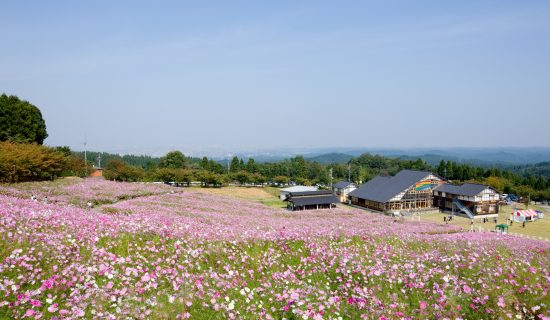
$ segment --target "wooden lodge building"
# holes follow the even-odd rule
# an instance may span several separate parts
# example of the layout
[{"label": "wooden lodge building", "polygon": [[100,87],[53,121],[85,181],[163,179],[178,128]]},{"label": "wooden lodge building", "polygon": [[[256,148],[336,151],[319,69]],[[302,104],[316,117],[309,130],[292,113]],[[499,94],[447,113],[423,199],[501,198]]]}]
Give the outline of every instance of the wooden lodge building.
[{"label": "wooden lodge building", "polygon": [[450,211],[454,213],[462,212],[470,218],[480,215],[491,215],[499,213],[499,207],[498,203],[500,199],[500,194],[494,189],[486,185],[469,183],[466,183],[462,185],[444,184],[438,187],[433,191],[434,199],[434,206],[443,211]]},{"label": "wooden lodge building", "polygon": [[287,208],[292,211],[301,210],[321,209],[328,208],[334,208],[339,201],[333,194],[331,190],[321,190],[319,191],[315,191],[293,192],[289,193],[285,201],[287,201]]},{"label": "wooden lodge building", "polygon": [[336,197],[341,201],[339,202],[347,202],[349,193],[356,189],[357,187],[354,183],[347,181],[340,181],[334,185],[333,188],[333,192]]},{"label": "wooden lodge building", "polygon": [[349,194],[351,204],[383,212],[392,212],[409,211],[433,209],[433,190],[444,183],[444,179],[430,172],[410,170],[402,170],[394,176],[388,177],[378,176],[360,186]]}]

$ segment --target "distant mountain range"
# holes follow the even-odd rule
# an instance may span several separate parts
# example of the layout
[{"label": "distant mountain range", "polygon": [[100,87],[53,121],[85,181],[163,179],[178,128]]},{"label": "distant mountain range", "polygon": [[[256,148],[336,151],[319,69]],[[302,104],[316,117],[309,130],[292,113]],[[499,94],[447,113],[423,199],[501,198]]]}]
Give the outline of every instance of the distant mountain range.
[{"label": "distant mountain range", "polygon": [[304,158],[309,161],[312,161],[317,162],[322,164],[341,163],[346,163],[355,157],[352,155],[340,153],[326,153],[328,154],[324,154],[313,156],[305,156]]},{"label": "distant mountain range", "polygon": [[[258,162],[275,162],[298,155],[303,155],[306,159],[323,163],[346,163],[352,158],[365,153],[378,154],[386,157],[408,159],[416,159],[420,158],[433,165],[437,165],[442,160],[447,160],[479,166],[509,166],[531,164],[550,161],[550,148],[540,148],[503,147],[499,148],[447,148],[443,149],[423,148],[400,149],[366,148],[335,148],[319,149],[289,150],[276,150],[253,152],[246,152],[233,154],[238,157],[246,159],[252,157]],[[224,159],[220,157],[219,160]]]}]

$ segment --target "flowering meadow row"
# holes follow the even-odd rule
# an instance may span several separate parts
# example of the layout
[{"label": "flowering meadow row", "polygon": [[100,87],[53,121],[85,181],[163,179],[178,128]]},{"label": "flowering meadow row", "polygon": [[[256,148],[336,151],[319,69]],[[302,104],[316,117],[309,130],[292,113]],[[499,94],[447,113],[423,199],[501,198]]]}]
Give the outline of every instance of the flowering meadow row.
[{"label": "flowering meadow row", "polygon": [[[46,204],[21,197],[0,195],[0,318],[62,319],[67,318],[121,319],[177,318],[208,319],[372,319],[427,318],[452,319],[539,318],[549,317],[550,247],[548,243],[492,233],[468,233],[453,226],[424,222],[400,221],[355,209],[339,209],[289,212],[249,201],[191,191],[172,193],[159,189],[155,193],[87,210],[62,202]],[[101,182],[103,196],[113,198],[143,185],[121,183]],[[89,191],[75,191],[76,196],[85,199]]]},{"label": "flowering meadow row", "polygon": [[72,177],[57,180],[53,182],[48,181],[42,182],[29,182],[16,185],[0,185],[0,194],[27,199],[34,195],[39,202],[49,202],[68,205],[67,204],[83,207],[86,207],[87,201],[96,205],[116,202],[122,200],[142,196],[158,194],[170,192],[174,192],[174,189],[164,184],[150,183],[119,183],[98,178],[92,178],[84,179]]}]

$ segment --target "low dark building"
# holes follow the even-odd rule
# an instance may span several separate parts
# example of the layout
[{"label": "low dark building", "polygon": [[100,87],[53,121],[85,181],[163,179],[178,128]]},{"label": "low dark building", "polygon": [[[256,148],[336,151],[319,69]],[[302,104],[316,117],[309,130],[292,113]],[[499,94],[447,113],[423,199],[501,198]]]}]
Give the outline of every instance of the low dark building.
[{"label": "low dark building", "polygon": [[321,209],[330,208],[334,208],[339,201],[333,194],[331,190],[322,190],[320,191],[313,191],[297,192],[289,193],[285,201],[287,201],[287,208],[292,211],[301,210]]}]

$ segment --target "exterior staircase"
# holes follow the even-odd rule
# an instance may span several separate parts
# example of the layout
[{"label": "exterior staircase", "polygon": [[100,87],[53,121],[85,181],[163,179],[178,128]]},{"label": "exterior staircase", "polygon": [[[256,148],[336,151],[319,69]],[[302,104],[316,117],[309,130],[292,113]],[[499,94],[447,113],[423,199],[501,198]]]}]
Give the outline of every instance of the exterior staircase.
[{"label": "exterior staircase", "polygon": [[453,205],[455,205],[459,210],[467,215],[470,219],[474,219],[474,215],[470,209],[466,206],[458,199],[454,198],[456,199],[453,199]]}]

